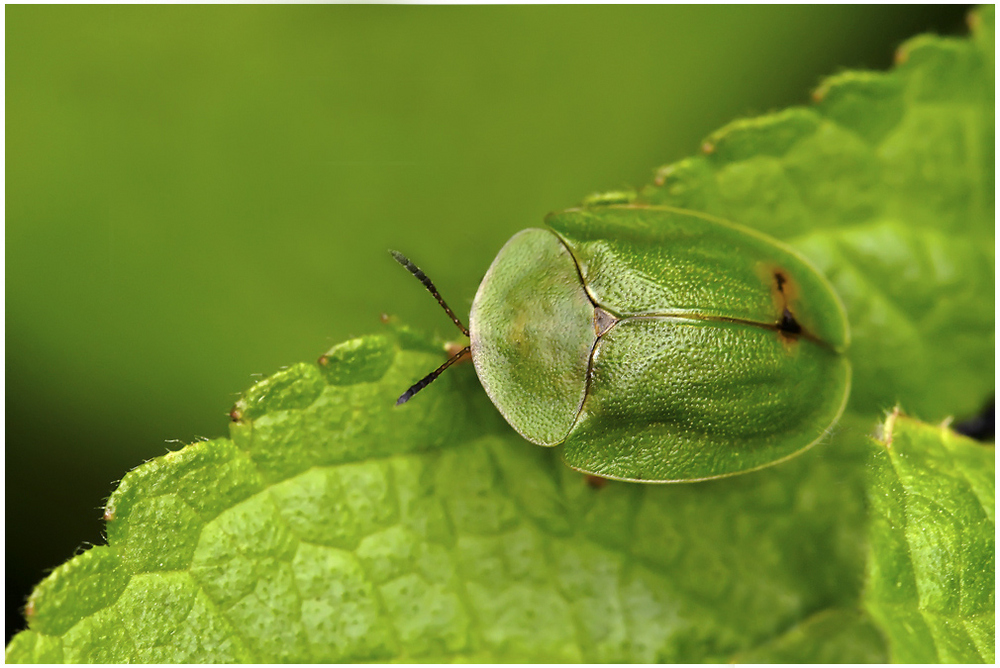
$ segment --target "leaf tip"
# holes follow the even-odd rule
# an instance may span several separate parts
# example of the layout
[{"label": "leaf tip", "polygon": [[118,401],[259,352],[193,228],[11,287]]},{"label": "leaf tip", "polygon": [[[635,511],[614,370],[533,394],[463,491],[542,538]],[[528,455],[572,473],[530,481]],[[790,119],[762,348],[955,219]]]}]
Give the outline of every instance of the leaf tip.
[{"label": "leaf tip", "polygon": [[636,201],[638,194],[634,189],[623,189],[593,193],[583,199],[582,206],[587,207],[630,204]]},{"label": "leaf tip", "polygon": [[898,404],[886,417],[883,423],[877,425],[876,429],[875,438],[888,450],[892,448],[895,426],[897,419],[903,414]]},{"label": "leaf tip", "polygon": [[898,66],[904,65],[909,59],[909,52],[905,44],[896,49],[893,60],[895,65]]},{"label": "leaf tip", "polygon": [[653,181],[654,185],[658,187],[663,187],[668,179],[675,171],[675,166],[671,164],[659,168],[655,171]]},{"label": "leaf tip", "polygon": [[973,7],[966,15],[966,24],[970,31],[974,33],[980,29],[982,25],[982,19],[979,12]]}]

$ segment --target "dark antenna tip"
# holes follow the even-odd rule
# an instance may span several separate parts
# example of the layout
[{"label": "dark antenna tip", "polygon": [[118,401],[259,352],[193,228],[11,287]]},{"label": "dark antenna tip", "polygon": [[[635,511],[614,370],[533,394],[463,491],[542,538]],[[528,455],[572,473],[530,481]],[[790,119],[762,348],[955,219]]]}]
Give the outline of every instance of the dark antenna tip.
[{"label": "dark antenna tip", "polygon": [[466,346],[435,370],[413,385],[397,399],[395,406],[399,406],[407,402],[418,392],[427,386],[437,378],[446,369],[466,355],[470,353],[472,347]]}]

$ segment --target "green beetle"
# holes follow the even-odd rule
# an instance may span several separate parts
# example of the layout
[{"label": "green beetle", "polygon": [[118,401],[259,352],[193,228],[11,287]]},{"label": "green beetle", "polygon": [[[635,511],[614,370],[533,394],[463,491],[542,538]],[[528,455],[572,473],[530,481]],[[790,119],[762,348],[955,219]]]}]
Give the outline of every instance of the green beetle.
[{"label": "green beetle", "polygon": [[404,403],[453,363],[470,353],[483,388],[506,420],[526,439],[542,446],[562,445],[565,463],[581,471],[606,478],[648,482],[696,481],[746,472],[785,460],[819,441],[839,419],[849,394],[851,369],[844,353],[850,336],[843,307],[828,282],[806,260],[789,247],[758,232],[701,214],[667,207],[625,205],[569,210],[548,216],[546,229],[527,229],[513,236],[497,255],[475,295],[467,330],[421,271],[398,252],[392,255],[424,283],[470,340],[469,345],[401,396],[397,404]]}]

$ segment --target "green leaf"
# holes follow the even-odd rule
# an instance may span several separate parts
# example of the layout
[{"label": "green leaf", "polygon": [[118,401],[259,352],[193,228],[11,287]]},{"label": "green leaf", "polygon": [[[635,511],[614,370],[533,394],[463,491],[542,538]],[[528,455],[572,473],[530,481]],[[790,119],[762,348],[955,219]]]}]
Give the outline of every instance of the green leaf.
[{"label": "green leaf", "polygon": [[[17,636],[8,649],[8,660],[123,661],[301,661],[420,660],[724,661],[741,649],[761,644],[817,610],[853,605],[861,589],[864,551],[861,465],[865,441],[857,430],[843,427],[838,438],[784,466],[709,484],[652,487],[611,482],[599,489],[561,463],[556,453],[521,440],[496,416],[468,364],[443,378],[407,406],[395,408],[395,396],[441,357],[404,329],[340,344],[318,364],[298,364],[255,386],[238,404],[231,438],[200,442],[146,464],[127,474],[107,505],[108,545],[93,548],[54,571],[35,591],[29,606],[30,630]],[[385,370],[379,379],[367,377],[373,367]]]},{"label": "green leaf", "polygon": [[[7,661],[532,661],[879,661],[885,658],[992,660],[992,615],[984,620],[985,556],[992,575],[993,542],[972,541],[954,518],[992,506],[992,449],[988,479],[971,475],[963,449],[920,458],[935,475],[918,475],[884,454],[867,489],[877,525],[893,519],[886,532],[867,531],[864,505],[870,429],[880,408],[897,403],[925,418],[972,411],[993,388],[993,9],[984,7],[975,18],[973,40],[919,38],[902,47],[901,66],[889,74],[843,73],[820,86],[817,106],[734,123],[708,139],[705,154],[662,169],[648,189],[589,199],[590,206],[630,200],[686,206],[758,228],[795,244],[830,278],[848,309],[854,336],[852,409],[827,441],[785,464],[729,479],[686,485],[595,484],[561,464],[557,450],[536,447],[515,436],[488,402],[468,364],[454,369],[403,408],[392,405],[401,391],[445,359],[443,348],[402,327],[340,344],[315,363],[293,365],[250,389],[233,410],[230,438],[199,442],[145,464],[126,475],[107,503],[108,543],[74,557],[39,584],[25,608],[30,627],[10,641]],[[872,543],[864,616],[860,612],[869,538]],[[909,636],[912,620],[922,620],[931,632]],[[925,499],[939,501],[950,513],[932,513]],[[927,530],[914,533],[914,507]],[[892,482],[890,495],[871,491]],[[891,580],[909,567],[910,580]]]},{"label": "green leaf", "polygon": [[786,633],[761,646],[739,654],[734,659],[735,663],[885,663],[888,659],[884,641],[877,627],[864,615],[855,610],[838,610],[834,609],[820,612],[795,626]]},{"label": "green leaf", "polygon": [[869,533],[871,555],[864,604],[886,634],[893,660],[910,663],[943,662],[995,662],[995,452],[993,446],[985,446],[955,434],[947,428],[927,426],[894,412],[885,421],[880,438],[873,450],[867,491],[871,510]]},{"label": "green leaf", "polygon": [[762,230],[795,245],[827,275],[846,306],[854,338],[850,352],[855,373],[850,408],[872,416],[900,404],[910,413],[931,421],[975,412],[994,389],[994,167],[993,6],[973,14],[973,40],[922,36],[909,41],[896,54],[901,65],[889,73],[847,72],[829,78],[815,90],[816,105],[734,122],[709,137],[702,154],[659,169],[653,184],[641,191],[640,201],[703,211]]}]

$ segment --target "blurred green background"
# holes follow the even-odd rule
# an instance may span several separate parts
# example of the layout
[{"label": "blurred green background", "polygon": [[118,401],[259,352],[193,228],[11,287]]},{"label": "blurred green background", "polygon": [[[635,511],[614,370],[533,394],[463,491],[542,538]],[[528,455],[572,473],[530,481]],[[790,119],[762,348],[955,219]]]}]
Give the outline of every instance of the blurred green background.
[{"label": "blurred green background", "polygon": [[379,330],[381,311],[448,338],[457,333],[428,295],[385,252],[390,246],[405,252],[430,274],[457,311],[466,313],[481,276],[507,237],[594,191],[646,183],[655,167],[695,152],[703,136],[732,119],[805,102],[819,78],[843,68],[887,68],[897,44],[917,32],[963,33],[966,7],[390,7],[386,6],[124,7],[6,7],[6,406],[7,636],[24,625],[18,611],[33,584],[85,543],[102,542],[101,504],[126,470],[193,439],[227,434],[227,412],[242,390],[286,364],[313,359],[339,340]]}]

